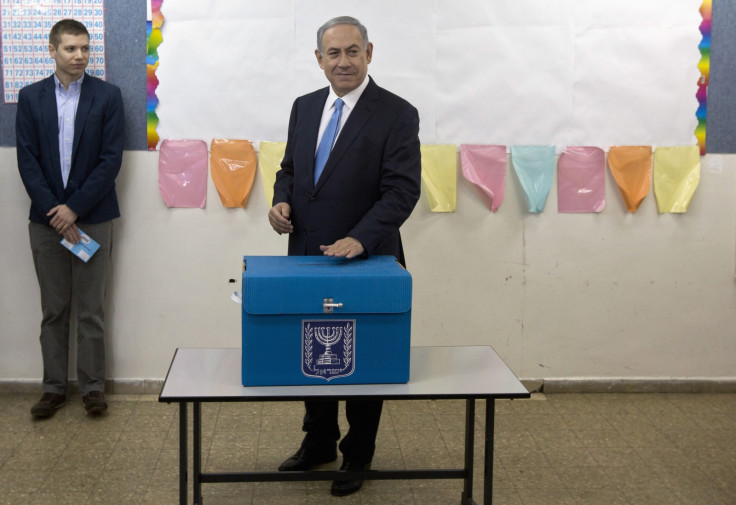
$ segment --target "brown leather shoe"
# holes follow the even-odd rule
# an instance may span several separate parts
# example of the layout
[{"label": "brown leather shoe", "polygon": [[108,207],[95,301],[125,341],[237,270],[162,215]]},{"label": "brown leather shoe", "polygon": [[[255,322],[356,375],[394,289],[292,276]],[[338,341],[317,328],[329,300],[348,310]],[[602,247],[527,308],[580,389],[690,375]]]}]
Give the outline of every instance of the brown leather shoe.
[{"label": "brown leather shoe", "polygon": [[63,395],[52,393],[43,393],[41,399],[31,407],[31,414],[37,418],[48,418],[53,416],[58,409],[65,405],[66,400],[65,395]]},{"label": "brown leather shoe", "polygon": [[88,394],[84,395],[82,399],[85,408],[88,414],[100,414],[106,411],[108,406],[101,391],[90,391]]}]

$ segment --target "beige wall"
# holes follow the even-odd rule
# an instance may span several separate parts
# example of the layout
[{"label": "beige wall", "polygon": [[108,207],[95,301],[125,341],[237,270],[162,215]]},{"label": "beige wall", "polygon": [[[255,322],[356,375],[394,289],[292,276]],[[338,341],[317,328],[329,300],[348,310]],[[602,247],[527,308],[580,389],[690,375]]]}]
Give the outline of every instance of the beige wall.
[{"label": "beige wall", "polygon": [[[709,155],[703,159],[701,184],[686,215],[658,215],[652,192],[635,215],[627,214],[612,178],[607,176],[607,206],[601,214],[557,214],[556,186],[552,188],[545,212],[536,216],[526,211],[523,194],[511,168],[507,172],[506,199],[497,213],[490,213],[479,198],[474,187],[458,175],[458,211],[452,214],[433,214],[422,200],[403,229],[408,266],[414,280],[412,345],[492,345],[521,378],[736,378],[736,285],[734,278],[736,230],[736,156]],[[113,278],[109,318],[109,377],[122,380],[163,378],[176,347],[240,347],[240,307],[230,300],[230,292],[240,289],[242,255],[285,254],[287,239],[272,232],[266,220],[267,205],[259,176],[245,209],[224,209],[210,180],[207,209],[166,209],[158,193],[157,153],[126,151],[118,185],[124,217],[116,222]],[[29,201],[17,174],[14,148],[0,148],[0,234],[0,258],[0,380],[38,380],[42,374],[38,338],[40,315],[38,291],[29,250],[26,224]]]}]

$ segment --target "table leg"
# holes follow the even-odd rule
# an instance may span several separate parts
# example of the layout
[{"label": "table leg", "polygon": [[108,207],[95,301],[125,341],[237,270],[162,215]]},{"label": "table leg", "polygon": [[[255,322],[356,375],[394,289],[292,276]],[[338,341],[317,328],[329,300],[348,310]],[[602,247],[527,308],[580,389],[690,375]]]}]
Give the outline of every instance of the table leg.
[{"label": "table leg", "polygon": [[493,470],[494,430],[495,400],[489,397],[486,401],[485,443],[484,458],[485,458],[484,473],[484,505],[492,505]]},{"label": "table leg", "polygon": [[474,503],[472,496],[473,489],[474,445],[474,431],[475,409],[475,399],[466,399],[466,415],[465,438],[465,457],[464,470],[466,475],[464,479],[464,488],[462,496],[462,505],[469,505]]},{"label": "table leg", "polygon": [[201,505],[203,501],[201,493],[201,402],[194,401],[193,404],[193,485],[194,505]]},{"label": "table leg", "polygon": [[179,469],[180,473],[179,479],[180,493],[180,505],[186,505],[187,501],[187,448],[188,444],[187,435],[187,406],[186,402],[179,402],[179,441],[180,463]]}]

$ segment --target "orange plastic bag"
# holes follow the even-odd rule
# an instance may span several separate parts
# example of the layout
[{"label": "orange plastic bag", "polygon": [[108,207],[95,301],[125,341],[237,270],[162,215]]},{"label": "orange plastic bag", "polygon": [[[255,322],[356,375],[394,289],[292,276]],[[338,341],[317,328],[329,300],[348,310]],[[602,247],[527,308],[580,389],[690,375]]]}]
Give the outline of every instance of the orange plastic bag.
[{"label": "orange plastic bag", "polygon": [[254,182],[257,165],[257,158],[254,148],[248,140],[213,139],[211,144],[210,167],[212,178],[223,205],[229,208],[236,208],[244,206]]},{"label": "orange plastic bag", "polygon": [[608,160],[609,167],[615,180],[618,185],[627,208],[628,212],[636,212],[640,204],[650,191],[652,176],[652,146],[612,146],[609,151]]}]

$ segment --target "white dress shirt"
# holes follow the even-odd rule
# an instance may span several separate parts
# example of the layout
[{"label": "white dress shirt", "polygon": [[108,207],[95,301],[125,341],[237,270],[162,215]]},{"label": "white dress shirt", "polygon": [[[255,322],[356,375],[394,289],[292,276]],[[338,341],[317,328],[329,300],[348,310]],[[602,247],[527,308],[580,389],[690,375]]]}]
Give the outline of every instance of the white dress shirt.
[{"label": "white dress shirt", "polygon": [[341,97],[340,97],[338,97],[330,85],[330,91],[324,107],[319,130],[317,142],[315,149],[315,155],[321,139],[334,110],[334,102],[339,98],[342,98],[344,103],[342,111],[335,143],[341,131],[343,126],[347,120],[369,82],[369,78],[367,74],[360,86]]}]

